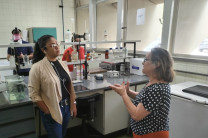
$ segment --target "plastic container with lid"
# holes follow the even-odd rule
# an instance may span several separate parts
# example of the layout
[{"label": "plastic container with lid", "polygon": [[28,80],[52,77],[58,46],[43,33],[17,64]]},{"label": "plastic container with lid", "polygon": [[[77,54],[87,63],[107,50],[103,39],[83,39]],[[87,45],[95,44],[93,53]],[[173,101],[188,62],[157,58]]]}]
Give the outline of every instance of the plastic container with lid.
[{"label": "plastic container with lid", "polygon": [[114,56],[114,58],[119,58],[119,51],[118,47],[116,47],[113,52]]},{"label": "plastic container with lid", "polygon": [[98,60],[102,60],[100,59],[102,58],[100,52],[98,55]]},{"label": "plastic container with lid", "polygon": [[124,56],[124,54],[123,47],[120,47],[119,53],[119,57],[123,58]]},{"label": "plastic container with lid", "polygon": [[72,34],[70,30],[69,29],[65,32],[64,36],[65,42],[71,42]]},{"label": "plastic container with lid", "polygon": [[90,60],[90,51],[87,51],[87,60]]}]

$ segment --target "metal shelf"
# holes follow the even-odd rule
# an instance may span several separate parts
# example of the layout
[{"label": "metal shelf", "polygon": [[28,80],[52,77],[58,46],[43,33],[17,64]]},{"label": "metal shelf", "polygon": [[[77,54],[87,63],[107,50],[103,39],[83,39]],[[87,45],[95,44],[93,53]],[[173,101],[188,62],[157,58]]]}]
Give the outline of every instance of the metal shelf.
[{"label": "metal shelf", "polygon": [[16,69],[16,67],[4,66],[0,66],[0,71],[5,70],[11,70]]},{"label": "metal shelf", "polygon": [[120,41],[103,41],[89,42],[91,41],[83,42],[71,42],[69,43],[61,42],[60,45],[67,45],[80,44],[98,44],[111,43],[126,43],[137,42],[141,42],[141,40],[128,40],[122,41],[124,40]]},{"label": "metal shelf", "polygon": [[[69,43],[61,42],[60,45],[69,45],[82,44],[80,45],[85,44],[98,44],[113,43],[128,43],[141,42],[141,40],[127,40],[123,41],[124,40],[120,41],[104,41],[90,42],[91,41],[85,42],[71,42]],[[0,48],[15,47],[26,47],[33,46],[31,47],[35,46],[35,43],[30,43],[24,44],[15,43],[11,44],[7,45],[9,44],[0,44]]]}]

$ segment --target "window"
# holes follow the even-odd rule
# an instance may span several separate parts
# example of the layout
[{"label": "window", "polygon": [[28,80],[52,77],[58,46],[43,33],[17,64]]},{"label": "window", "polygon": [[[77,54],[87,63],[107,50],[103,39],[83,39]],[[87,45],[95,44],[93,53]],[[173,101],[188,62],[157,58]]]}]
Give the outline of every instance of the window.
[{"label": "window", "polygon": [[172,43],[173,48],[173,52],[174,54],[193,55],[208,56],[208,20],[207,16],[208,10],[208,0],[199,0],[201,1],[193,0],[177,0],[174,9],[174,14],[177,15],[173,20],[173,22],[175,25],[172,30],[174,29],[175,30],[175,34],[173,36],[173,45]]}]

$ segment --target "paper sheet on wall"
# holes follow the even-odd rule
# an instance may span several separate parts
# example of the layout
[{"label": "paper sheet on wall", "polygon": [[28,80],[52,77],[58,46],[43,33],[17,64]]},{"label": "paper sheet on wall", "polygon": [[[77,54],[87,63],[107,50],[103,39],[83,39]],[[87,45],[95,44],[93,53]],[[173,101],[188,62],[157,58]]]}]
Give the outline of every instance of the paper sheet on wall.
[{"label": "paper sheet on wall", "polygon": [[22,33],[22,38],[24,41],[28,41],[28,30],[23,30]]},{"label": "paper sheet on wall", "polygon": [[145,22],[145,8],[140,8],[142,9],[137,9],[137,14],[136,21],[136,25],[143,25]]}]

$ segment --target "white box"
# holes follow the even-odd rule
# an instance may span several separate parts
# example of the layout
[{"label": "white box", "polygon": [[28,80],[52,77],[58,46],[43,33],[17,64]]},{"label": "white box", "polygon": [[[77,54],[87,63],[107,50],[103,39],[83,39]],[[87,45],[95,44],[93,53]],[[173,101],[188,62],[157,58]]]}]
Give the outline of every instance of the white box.
[{"label": "white box", "polygon": [[134,58],[130,59],[130,73],[132,73],[138,75],[146,75],[142,72],[143,68],[143,65],[142,64],[144,59],[142,58]]},{"label": "white box", "polygon": [[119,72],[117,71],[107,71],[107,76],[111,78],[119,77]]}]

